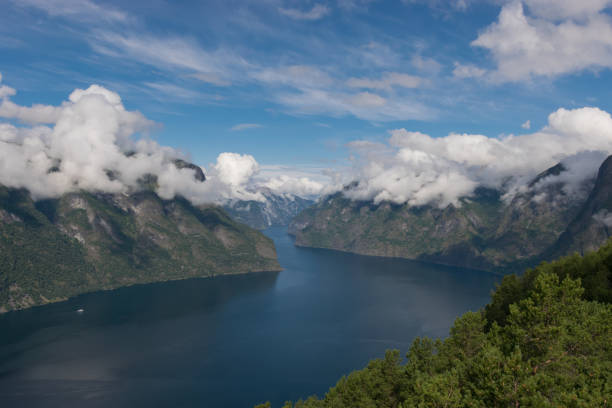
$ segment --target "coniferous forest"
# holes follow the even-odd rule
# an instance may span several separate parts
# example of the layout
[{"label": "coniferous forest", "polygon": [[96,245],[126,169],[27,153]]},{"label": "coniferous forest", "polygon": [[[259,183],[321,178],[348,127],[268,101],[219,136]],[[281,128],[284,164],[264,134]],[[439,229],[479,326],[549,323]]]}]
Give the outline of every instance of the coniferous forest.
[{"label": "coniferous forest", "polygon": [[[343,377],[320,399],[315,396],[295,402],[286,402],[283,408],[380,407],[390,408],[427,407],[608,407],[612,394],[612,240],[601,248],[584,256],[574,255],[526,271],[522,276],[507,275],[492,295],[491,301],[483,310],[467,313],[457,319],[446,339],[416,338],[404,357],[398,350],[389,350],[382,359],[372,360],[367,367]],[[256,408],[271,407],[268,402]]]}]

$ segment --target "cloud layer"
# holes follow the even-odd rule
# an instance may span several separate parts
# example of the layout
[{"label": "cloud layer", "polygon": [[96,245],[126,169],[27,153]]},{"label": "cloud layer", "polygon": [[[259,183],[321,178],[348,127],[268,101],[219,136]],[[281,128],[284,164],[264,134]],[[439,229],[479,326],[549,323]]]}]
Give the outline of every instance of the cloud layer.
[{"label": "cloud layer", "polygon": [[140,113],[126,110],[119,95],[98,85],[72,91],[68,100],[57,106],[42,105],[20,106],[9,99],[16,92],[4,84],[0,89],[0,118],[7,120],[0,123],[0,184],[11,187],[28,189],[35,199],[57,197],[68,192],[80,190],[114,193],[125,193],[141,188],[145,176],[154,175],[157,180],[157,193],[167,200],[179,194],[197,204],[208,202],[223,202],[230,199],[264,200],[263,196],[256,190],[263,184],[277,192],[308,191],[312,194],[317,192],[317,183],[307,179],[291,177],[281,180],[270,179],[254,181],[260,167],[252,156],[233,153],[222,153],[206,173],[207,181],[203,183],[196,180],[194,170],[187,168],[178,169],[174,162],[177,158],[183,158],[181,153],[169,147],[164,147],[145,137],[154,124]]},{"label": "cloud layer", "polygon": [[610,114],[597,108],[588,107],[574,110],[560,109],[549,115],[548,125],[536,133],[495,138],[472,134],[453,134],[438,139],[419,132],[411,132],[404,129],[393,130],[387,144],[358,141],[350,144],[354,157],[354,166],[351,174],[344,177],[344,181],[358,180],[358,185],[345,193],[352,199],[406,203],[417,206],[434,202],[442,207],[457,202],[460,197],[471,195],[476,187],[482,185],[497,188],[502,187],[511,194],[518,191],[524,191],[528,183],[534,176],[559,162],[563,162],[568,170],[555,180],[565,182],[567,193],[578,193],[585,179],[593,177],[606,155],[612,152],[612,118]]}]

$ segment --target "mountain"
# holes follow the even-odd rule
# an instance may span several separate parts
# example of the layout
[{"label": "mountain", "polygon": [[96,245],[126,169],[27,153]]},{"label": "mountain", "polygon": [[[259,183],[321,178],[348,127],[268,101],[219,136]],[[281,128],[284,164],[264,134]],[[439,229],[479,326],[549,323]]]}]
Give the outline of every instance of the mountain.
[{"label": "mountain", "polygon": [[576,252],[583,254],[586,252],[595,250],[611,235],[612,219],[612,155],[604,161],[599,170],[597,178],[594,186],[586,201],[575,218],[570,223],[548,255],[547,258],[554,258],[566,253]]},{"label": "mountain", "polygon": [[[571,191],[564,179],[567,169],[559,164],[539,174],[522,189],[511,195],[502,190],[478,187],[472,196],[461,198],[458,204],[440,208],[434,205],[415,206],[350,200],[345,195],[355,184],[347,186],[345,190],[324,198],[295,217],[288,230],[296,237],[296,245],[334,249],[367,255],[408,258],[486,270],[523,267],[552,256],[567,253],[579,247],[566,244],[563,250],[551,252],[551,248],[562,248],[563,236],[573,236],[580,229],[585,227],[583,248],[598,248],[609,236],[597,219],[607,216],[607,210],[612,208],[608,203],[612,198],[612,179],[607,178],[608,159],[603,165],[596,180],[586,180],[579,191]],[[588,204],[594,200],[599,204]],[[612,214],[609,221],[612,226]]]},{"label": "mountain", "polygon": [[261,233],[233,220],[218,206],[195,206],[181,196],[166,201],[149,189],[127,194],[109,194],[82,192],[68,193],[56,199],[33,201],[28,191],[0,186],[0,313],[61,300],[86,292],[110,289],[133,284],[227,274],[280,270],[273,241]]},{"label": "mountain", "polygon": [[224,208],[232,218],[238,221],[260,230],[273,226],[287,226],[296,215],[314,203],[315,202],[292,194],[277,194],[268,189],[262,189],[260,192],[264,198],[264,201],[246,200],[233,200],[226,203]]}]

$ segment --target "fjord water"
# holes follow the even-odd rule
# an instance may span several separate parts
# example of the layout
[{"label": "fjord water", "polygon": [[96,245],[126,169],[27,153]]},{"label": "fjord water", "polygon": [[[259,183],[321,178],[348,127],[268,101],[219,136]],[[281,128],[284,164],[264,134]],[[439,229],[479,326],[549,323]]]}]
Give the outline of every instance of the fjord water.
[{"label": "fjord water", "polygon": [[468,310],[475,310],[485,305],[498,277],[487,273],[402,260],[367,257],[331,251],[295,247],[283,227],[265,231],[275,242],[283,272],[250,274],[145,285],[84,295],[66,302],[0,315],[0,407],[246,407],[268,400],[278,407],[283,401],[323,393],[344,374],[364,366],[370,359],[383,356],[385,349],[396,348],[405,353],[415,336],[445,336],[456,317]]}]

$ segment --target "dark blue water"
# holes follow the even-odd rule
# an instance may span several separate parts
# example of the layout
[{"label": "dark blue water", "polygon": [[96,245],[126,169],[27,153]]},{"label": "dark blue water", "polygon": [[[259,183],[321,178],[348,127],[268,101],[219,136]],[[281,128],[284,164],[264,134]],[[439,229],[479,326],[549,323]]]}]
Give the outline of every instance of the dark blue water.
[{"label": "dark blue water", "polygon": [[[406,352],[414,336],[445,336],[454,319],[467,310],[476,310],[485,304],[498,277],[486,273],[401,260],[358,256],[330,251],[296,248],[282,227],[265,231],[275,241],[283,272],[231,276],[138,286],[80,296],[69,301],[0,316],[0,407],[247,407],[268,400],[277,406],[283,401],[323,393],[343,374],[362,367],[371,359],[382,356],[389,347]],[[78,308],[86,309],[83,314],[75,313]]]}]

